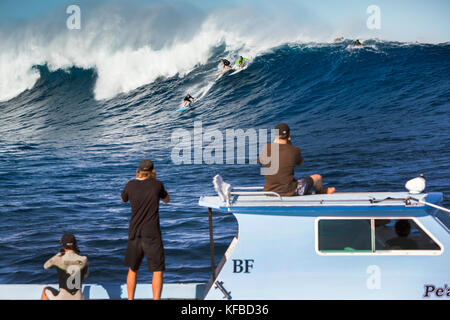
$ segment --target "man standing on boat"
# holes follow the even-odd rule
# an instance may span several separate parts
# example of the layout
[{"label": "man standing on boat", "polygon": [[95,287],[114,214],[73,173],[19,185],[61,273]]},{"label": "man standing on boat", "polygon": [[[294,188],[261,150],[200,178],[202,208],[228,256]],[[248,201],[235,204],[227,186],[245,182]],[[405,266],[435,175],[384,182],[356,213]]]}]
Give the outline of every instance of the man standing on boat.
[{"label": "man standing on boat", "polygon": [[142,160],[136,173],[136,178],[128,182],[122,191],[121,198],[124,202],[130,201],[131,209],[131,218],[129,228],[129,236],[128,245],[125,257],[125,265],[129,267],[127,279],[128,299],[133,301],[135,292],[138,270],[145,254],[148,264],[148,268],[153,274],[152,282],[153,300],[159,300],[161,295],[163,283],[163,272],[165,269],[165,262],[164,251],[161,234],[159,216],[159,203],[160,199],[165,203],[170,203],[170,198],[162,182],[156,179],[156,172],[152,161],[148,160]]},{"label": "man standing on boat", "polygon": [[316,194],[327,193],[329,194],[335,191],[334,187],[323,188],[322,177],[320,174],[314,174],[310,176],[299,179],[294,179],[294,170],[296,166],[303,165],[304,161],[300,149],[292,145],[290,135],[290,127],[285,123],[280,123],[275,127],[276,133],[276,137],[273,143],[265,145],[262,150],[258,159],[258,163],[263,165],[266,168],[270,168],[272,159],[271,151],[273,147],[278,147],[278,170],[273,174],[265,174],[265,182],[264,191],[270,191],[275,192],[282,196],[294,196],[311,194],[311,190],[314,189]]}]

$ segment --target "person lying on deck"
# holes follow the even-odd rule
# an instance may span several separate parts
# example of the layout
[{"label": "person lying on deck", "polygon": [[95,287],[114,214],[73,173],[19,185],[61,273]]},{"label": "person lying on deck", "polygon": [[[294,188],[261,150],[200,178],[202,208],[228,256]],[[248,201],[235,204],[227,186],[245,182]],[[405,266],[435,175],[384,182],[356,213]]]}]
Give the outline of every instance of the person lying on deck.
[{"label": "person lying on deck", "polygon": [[[277,130],[276,137],[273,143],[264,145],[258,159],[258,163],[264,166],[264,169],[270,168],[273,160],[278,160],[278,170],[273,174],[269,174],[265,171],[265,182],[264,191],[270,191],[275,192],[282,196],[298,196],[311,194],[312,188],[318,194],[330,194],[335,191],[335,187],[323,187],[322,178],[321,174],[313,174],[309,176],[298,179],[294,179],[294,170],[296,166],[303,165],[304,161],[300,149],[291,143],[290,133],[290,129],[288,125],[284,123],[280,123],[274,128]],[[273,147],[278,147],[278,159],[272,159],[271,151]]]}]

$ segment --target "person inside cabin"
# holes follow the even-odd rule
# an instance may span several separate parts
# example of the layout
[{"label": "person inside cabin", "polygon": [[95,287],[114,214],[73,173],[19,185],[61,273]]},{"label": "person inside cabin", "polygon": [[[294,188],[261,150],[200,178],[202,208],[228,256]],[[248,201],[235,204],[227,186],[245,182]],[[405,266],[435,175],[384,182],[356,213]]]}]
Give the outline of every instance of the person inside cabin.
[{"label": "person inside cabin", "polygon": [[[282,196],[298,196],[311,194],[313,188],[316,194],[330,194],[336,191],[334,187],[323,187],[322,176],[319,174],[313,174],[309,176],[298,179],[294,178],[294,167],[303,165],[304,161],[300,149],[296,146],[292,145],[289,126],[285,123],[280,123],[275,127],[276,131],[276,136],[274,142],[270,144],[266,144],[262,149],[257,161],[259,165],[263,165],[265,172],[265,182],[264,191],[268,191],[275,192]],[[272,168],[273,160],[278,160],[278,170],[275,172],[270,172],[266,169]],[[271,159],[273,147],[278,147],[278,159]]]},{"label": "person inside cabin", "polygon": [[145,254],[147,260],[149,272],[153,272],[152,284],[153,296],[153,300],[159,300],[161,295],[163,283],[163,272],[165,269],[165,260],[164,251],[160,227],[159,212],[159,204],[160,200],[167,204],[170,202],[170,198],[161,181],[156,178],[156,173],[152,160],[142,160],[136,172],[136,178],[129,181],[125,186],[121,194],[121,198],[124,203],[130,201],[131,211],[131,218],[129,226],[129,234],[127,251],[126,251],[124,264],[129,268],[127,278],[128,299],[133,301],[135,293],[137,278],[137,274]]},{"label": "person inside cabin", "polygon": [[395,230],[397,237],[391,239],[386,241],[387,249],[398,250],[417,250],[419,245],[412,239],[408,237],[411,231],[411,226],[408,220],[403,219],[399,220],[395,223]]},{"label": "person inside cabin", "polygon": [[69,233],[65,233],[61,239],[61,250],[44,264],[44,268],[47,269],[54,267],[57,271],[59,280],[59,290],[49,286],[45,287],[42,293],[41,300],[84,300],[84,297],[82,293],[82,280],[88,276],[88,260],[86,256],[81,256],[80,253],[75,236]]}]

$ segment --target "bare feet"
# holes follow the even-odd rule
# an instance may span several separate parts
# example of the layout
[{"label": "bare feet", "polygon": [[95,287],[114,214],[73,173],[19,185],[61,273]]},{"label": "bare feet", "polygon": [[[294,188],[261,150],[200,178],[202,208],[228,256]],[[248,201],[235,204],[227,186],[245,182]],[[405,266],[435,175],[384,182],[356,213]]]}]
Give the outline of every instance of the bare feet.
[{"label": "bare feet", "polygon": [[327,194],[331,194],[335,192],[335,188],[333,187],[327,187],[327,191],[326,192]]}]

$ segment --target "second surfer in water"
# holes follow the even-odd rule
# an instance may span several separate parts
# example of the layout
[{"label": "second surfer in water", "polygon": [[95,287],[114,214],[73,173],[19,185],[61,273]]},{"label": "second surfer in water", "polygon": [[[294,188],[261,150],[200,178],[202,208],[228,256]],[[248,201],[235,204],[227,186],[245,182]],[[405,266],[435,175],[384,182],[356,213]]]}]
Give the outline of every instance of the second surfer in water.
[{"label": "second surfer in water", "polygon": [[246,63],[244,60],[248,61],[248,59],[243,57],[244,56],[240,56],[238,60],[237,59],[237,64],[240,70],[241,69],[244,67],[245,67]]},{"label": "second surfer in water", "polygon": [[219,60],[223,63],[222,64],[223,71],[231,69],[231,64],[229,60],[225,59],[221,59]]}]

